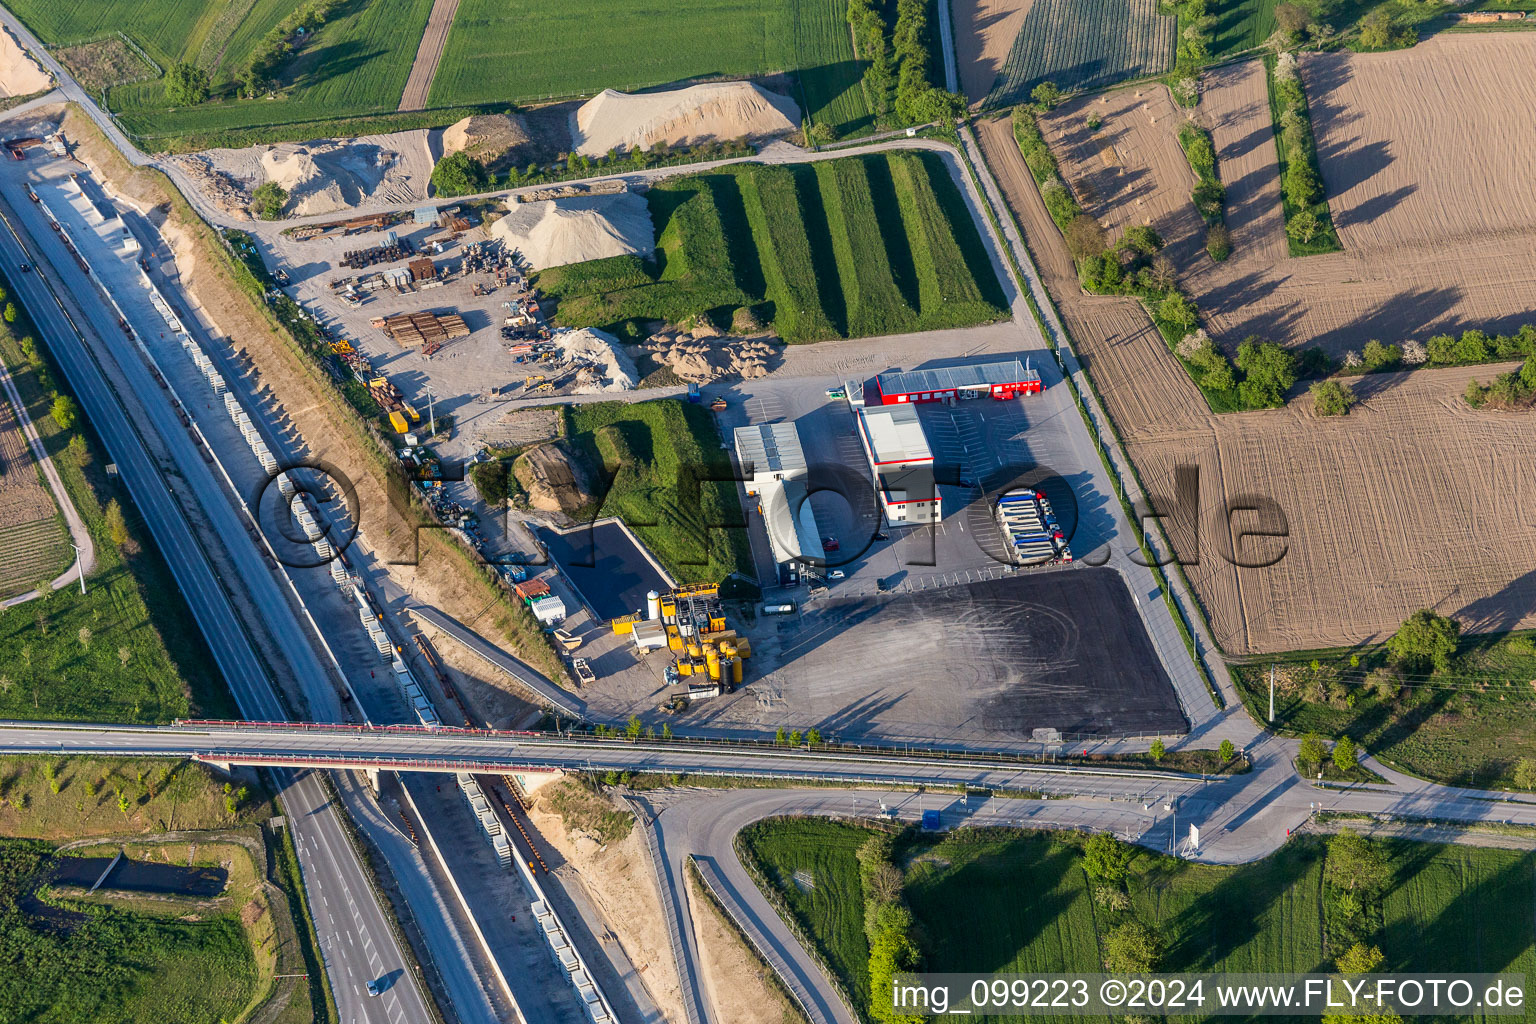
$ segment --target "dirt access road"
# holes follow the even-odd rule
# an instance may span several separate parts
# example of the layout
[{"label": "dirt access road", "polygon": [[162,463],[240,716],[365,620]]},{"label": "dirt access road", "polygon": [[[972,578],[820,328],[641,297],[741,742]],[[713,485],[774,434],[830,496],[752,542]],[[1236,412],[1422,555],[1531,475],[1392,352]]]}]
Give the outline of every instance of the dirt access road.
[{"label": "dirt access road", "polygon": [[431,85],[440,61],[460,0],[435,0],[398,109],[403,112],[421,110],[426,107]]}]

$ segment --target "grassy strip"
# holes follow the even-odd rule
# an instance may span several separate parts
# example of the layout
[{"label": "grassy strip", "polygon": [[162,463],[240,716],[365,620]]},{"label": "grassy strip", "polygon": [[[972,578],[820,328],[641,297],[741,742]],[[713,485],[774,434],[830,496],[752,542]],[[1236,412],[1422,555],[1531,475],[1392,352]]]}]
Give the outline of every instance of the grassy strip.
[{"label": "grassy strip", "polygon": [[[235,704],[175,582],[121,484],[106,474],[107,455],[93,426],[79,410],[77,423],[67,430],[50,414],[65,379],[19,300],[14,322],[0,323],[0,349],[19,393],[68,494],[93,538],[98,563],[84,594],[71,587],[0,612],[0,680],[0,717],[162,722],[193,713],[225,716],[234,714]],[[122,518],[122,534],[114,539],[107,512],[114,501]]]},{"label": "grassy strip", "polygon": [[747,219],[758,249],[766,294],[781,297],[775,303],[774,324],[785,341],[816,341],[839,337],[845,330],[846,316],[838,315],[834,323],[831,305],[822,293],[821,280],[830,284],[837,279],[825,273],[826,252],[816,253],[807,237],[805,204],[817,202],[802,174],[788,168],[773,168],[741,177],[741,190]]},{"label": "grassy strip", "polygon": [[[733,841],[736,854],[765,897],[849,1006],[865,1011],[868,1005],[868,945],[863,926],[865,900],[855,852],[871,832],[856,825],[780,816],[755,822],[738,832]],[[806,891],[793,883],[796,871],[811,871],[815,883]]]},{"label": "grassy strip", "polygon": [[[1282,97],[1276,75],[1276,57],[1266,56],[1264,60],[1273,130],[1278,160],[1284,217],[1286,223],[1289,254],[1294,257],[1342,251],[1324,191],[1319,184],[1318,192],[1321,198],[1306,206],[1296,205],[1285,185],[1291,180],[1293,157],[1304,162],[1317,181],[1321,181],[1312,126],[1304,89],[1298,75],[1294,81],[1294,97],[1288,105]],[[1311,215],[1315,233],[1304,240],[1292,223],[1303,211]],[[1283,126],[1284,119],[1289,112],[1295,125],[1288,134]]]}]

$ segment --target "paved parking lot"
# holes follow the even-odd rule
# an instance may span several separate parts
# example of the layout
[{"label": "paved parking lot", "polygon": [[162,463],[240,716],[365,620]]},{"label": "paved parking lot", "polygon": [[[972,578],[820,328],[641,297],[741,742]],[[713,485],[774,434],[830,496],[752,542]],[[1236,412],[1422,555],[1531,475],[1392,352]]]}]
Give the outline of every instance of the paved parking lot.
[{"label": "paved parking lot", "polygon": [[832,598],[787,621],[762,620],[754,636],[753,680],[744,692],[700,703],[688,713],[689,725],[736,732],[815,725],[825,734],[847,739],[892,742],[963,742],[1005,748],[1026,746],[1036,728],[1055,728],[1068,735],[1103,736],[1182,733],[1188,729],[1175,692],[1150,643],[1137,609],[1117,569],[1085,566],[1069,570],[959,583],[938,591]]}]

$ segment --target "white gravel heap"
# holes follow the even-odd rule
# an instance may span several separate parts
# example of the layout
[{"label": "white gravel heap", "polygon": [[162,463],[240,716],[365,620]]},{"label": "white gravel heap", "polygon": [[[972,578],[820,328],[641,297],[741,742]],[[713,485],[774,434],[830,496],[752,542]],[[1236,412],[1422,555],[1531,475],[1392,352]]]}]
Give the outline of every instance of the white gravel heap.
[{"label": "white gravel heap", "polygon": [[579,386],[576,390],[580,393],[589,393],[633,390],[638,382],[638,372],[632,360],[623,350],[615,337],[599,330],[589,328],[558,333],[552,338],[566,359],[580,359],[592,361],[602,367],[606,383],[601,385]]},{"label": "white gravel heap", "polygon": [[491,226],[491,235],[522,254],[535,270],[628,254],[647,255],[654,250],[654,230],[646,200],[636,193],[625,193],[511,204],[508,213]]},{"label": "white gravel heap", "polygon": [[24,96],[43,91],[53,86],[52,78],[19,44],[8,28],[0,32],[0,97]]},{"label": "white gravel heap", "polygon": [[794,131],[800,124],[800,110],[794,101],[749,82],[719,82],[660,92],[630,94],[607,89],[582,105],[574,115],[573,135],[577,153],[598,157],[615,148],[623,152],[637,147],[647,149],[661,141],[671,145],[687,145],[706,141],[775,136]]}]

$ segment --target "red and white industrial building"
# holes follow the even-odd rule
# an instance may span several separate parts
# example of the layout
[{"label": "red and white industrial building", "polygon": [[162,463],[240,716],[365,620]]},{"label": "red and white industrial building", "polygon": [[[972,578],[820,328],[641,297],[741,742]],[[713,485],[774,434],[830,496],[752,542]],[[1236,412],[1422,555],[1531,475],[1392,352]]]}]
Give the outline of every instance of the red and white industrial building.
[{"label": "red and white industrial building", "polygon": [[998,400],[1010,400],[1020,395],[1040,393],[1044,388],[1040,372],[1017,360],[988,363],[878,374],[863,390],[865,403],[872,406],[938,401],[951,398],[972,398],[987,395]]},{"label": "red and white industrial building", "polygon": [[934,476],[934,460],[916,411],[911,405],[854,405],[860,439],[870,466],[886,521],[892,526],[936,523],[942,519],[941,498]]}]

